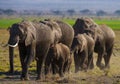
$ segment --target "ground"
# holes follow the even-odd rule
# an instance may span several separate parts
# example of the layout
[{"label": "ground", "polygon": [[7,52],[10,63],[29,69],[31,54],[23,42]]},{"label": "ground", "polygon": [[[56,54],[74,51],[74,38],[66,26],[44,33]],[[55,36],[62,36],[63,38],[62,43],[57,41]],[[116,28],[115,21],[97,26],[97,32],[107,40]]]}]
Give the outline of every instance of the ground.
[{"label": "ground", "polygon": [[[46,80],[44,79],[40,81],[37,81],[35,80],[36,76],[36,67],[35,60],[31,65],[29,70],[30,72],[30,81],[21,81],[20,78],[20,74],[21,68],[19,59],[18,48],[15,48],[14,63],[15,68],[15,72],[16,73],[12,74],[7,73],[9,69],[9,58],[8,47],[4,47],[4,48],[0,46],[0,84],[22,84],[20,83],[29,84],[39,84],[37,83],[48,84],[63,83],[80,84],[120,84],[120,31],[115,30],[114,33],[115,31],[116,36],[114,50],[113,54],[111,58],[110,64],[111,66],[110,70],[100,70],[95,64],[95,68],[92,70],[88,70],[87,72],[81,71],[77,73],[74,73],[74,61],[72,64],[71,68],[71,72],[70,74],[66,74],[64,78],[59,78],[57,74],[56,76],[49,75],[49,80]],[[9,36],[9,32],[5,29],[0,29],[0,45],[6,44],[8,40]],[[97,55],[95,54],[94,54],[94,65],[96,62]]]}]

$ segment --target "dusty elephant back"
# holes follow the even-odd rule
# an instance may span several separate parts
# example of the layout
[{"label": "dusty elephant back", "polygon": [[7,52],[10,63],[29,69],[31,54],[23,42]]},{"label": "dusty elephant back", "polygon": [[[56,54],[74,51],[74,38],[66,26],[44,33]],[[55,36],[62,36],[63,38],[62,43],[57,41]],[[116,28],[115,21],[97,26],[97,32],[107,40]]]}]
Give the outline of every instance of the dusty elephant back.
[{"label": "dusty elephant back", "polygon": [[[43,42],[49,42],[53,43],[54,41],[54,39],[52,37],[52,30],[46,25],[42,23],[33,23],[33,24],[36,29],[36,33],[37,31],[36,35],[37,33],[36,38],[38,43],[41,42],[45,43]],[[41,38],[40,39],[40,37],[41,37]]]},{"label": "dusty elephant back", "polygon": [[61,42],[60,41],[62,35],[62,32],[59,26],[55,21],[51,20],[47,20],[43,21],[40,21],[40,23],[42,23],[46,25],[52,30],[53,36],[52,36],[54,40],[54,44],[55,43]]},{"label": "dusty elephant back", "polygon": [[57,22],[61,29],[62,33],[61,41],[60,42],[66,45],[70,48],[71,47],[74,36],[74,31],[72,27],[73,26],[71,26],[68,24],[64,22],[56,20],[58,21],[55,22]]},{"label": "dusty elephant back", "polygon": [[99,25],[99,26],[104,33],[105,34],[107,34],[103,36],[107,37],[105,36],[107,35],[112,38],[115,38],[115,34],[111,28],[110,28],[106,25]]},{"label": "dusty elephant back", "polygon": [[103,31],[103,35],[105,40],[105,43],[107,47],[106,49],[108,50],[110,48],[114,45],[115,38],[115,34],[113,30],[106,25],[100,25],[100,29]]}]

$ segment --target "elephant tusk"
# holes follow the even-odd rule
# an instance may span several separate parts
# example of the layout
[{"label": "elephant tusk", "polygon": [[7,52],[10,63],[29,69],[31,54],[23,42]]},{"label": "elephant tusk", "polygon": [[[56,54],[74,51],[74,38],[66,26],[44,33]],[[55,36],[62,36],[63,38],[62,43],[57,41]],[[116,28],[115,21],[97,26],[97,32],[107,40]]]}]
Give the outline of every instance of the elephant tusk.
[{"label": "elephant tusk", "polygon": [[8,45],[9,44],[2,45],[1,43],[1,47],[7,47]]},{"label": "elephant tusk", "polygon": [[12,45],[8,44],[8,46],[12,47],[16,47],[18,45],[18,41],[15,45]]}]

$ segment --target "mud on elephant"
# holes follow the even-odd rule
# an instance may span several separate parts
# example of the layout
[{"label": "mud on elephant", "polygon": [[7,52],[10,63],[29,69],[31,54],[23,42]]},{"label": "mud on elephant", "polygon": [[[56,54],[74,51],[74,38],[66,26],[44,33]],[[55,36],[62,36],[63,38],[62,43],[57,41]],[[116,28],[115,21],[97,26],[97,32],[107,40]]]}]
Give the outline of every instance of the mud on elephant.
[{"label": "mud on elephant", "polygon": [[93,38],[85,34],[79,34],[75,36],[73,40],[72,47],[71,45],[71,50],[74,54],[74,58],[75,68],[75,72],[78,72],[80,69],[83,70],[87,71],[88,68],[92,69],[94,67],[93,60],[93,55],[95,42],[94,42]]},{"label": "mud on elephant", "polygon": [[[115,38],[115,34],[112,29],[105,25],[97,25],[91,18],[85,17],[81,17],[83,18],[78,18],[73,26],[75,32],[75,36],[76,35],[80,33],[85,33],[90,36],[92,36],[95,42],[95,46],[94,50],[98,55],[97,61],[96,63],[97,65],[100,69],[107,68],[109,69],[110,65],[110,60],[113,50],[114,42]],[[101,64],[102,58],[104,58],[105,65],[103,66],[102,62]]]}]

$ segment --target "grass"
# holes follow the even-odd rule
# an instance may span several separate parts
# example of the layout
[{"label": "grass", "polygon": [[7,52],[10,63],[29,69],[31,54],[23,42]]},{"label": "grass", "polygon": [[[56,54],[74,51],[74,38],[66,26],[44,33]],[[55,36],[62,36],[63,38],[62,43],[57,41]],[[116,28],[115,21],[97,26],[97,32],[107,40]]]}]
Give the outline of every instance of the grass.
[{"label": "grass", "polygon": [[[116,83],[112,83],[115,84],[120,84],[120,78],[119,80],[120,72],[120,64],[119,66],[120,58],[120,53],[119,53],[120,51],[117,51],[115,54],[118,56],[112,56],[111,61],[110,63],[111,67],[107,76],[105,76],[105,72],[101,70],[95,65],[95,68],[94,69],[87,72],[80,72],[79,74],[79,72],[75,74],[74,71],[74,61],[73,61],[71,69],[72,73],[72,74],[69,75],[71,76],[67,78],[70,78],[68,82],[74,84],[75,81],[80,82],[77,84],[105,84],[103,83],[107,84],[113,84],[108,81],[112,81]],[[16,81],[19,80],[19,73],[17,79],[15,74],[15,76],[7,75],[6,73],[9,69],[9,58],[8,47],[5,48],[1,47],[0,48],[0,80],[8,80],[9,82],[9,79],[11,83],[8,84],[13,84],[13,82],[20,82],[19,84],[23,84],[20,81]],[[18,50],[18,48],[15,48],[14,63],[15,67],[15,71],[16,71],[20,72],[21,70],[20,60]],[[7,43],[9,36],[8,30],[7,32],[6,29],[0,29],[0,44],[1,42],[5,44],[6,43]],[[35,83],[37,84],[34,80],[35,78],[36,77],[36,65],[35,61],[33,62],[32,63],[30,69],[29,67],[30,72],[30,76],[35,76],[35,77],[32,77],[34,78],[30,80],[34,81],[30,83],[25,82],[25,84],[31,84]],[[120,31],[115,31],[116,35],[115,45],[120,46],[120,35]],[[96,59],[97,57],[95,53],[94,58],[94,64],[96,63]],[[46,83],[49,84],[54,84],[50,82],[43,82],[46,84]],[[6,81],[4,81],[4,84],[6,84]],[[69,79],[64,80],[66,81]],[[19,83],[14,83],[17,84]],[[53,80],[52,81],[53,83]]]},{"label": "grass", "polygon": [[112,28],[112,29],[116,30],[120,30],[120,20],[108,20],[104,19],[100,20],[96,19],[98,20],[93,20],[98,24],[105,24]]},{"label": "grass", "polygon": [[8,18],[2,18],[4,19],[0,19],[0,28],[7,28],[11,26],[13,24],[21,21],[23,19],[19,18],[13,18],[15,19],[10,18],[6,19]]},{"label": "grass", "polygon": [[[112,19],[114,20],[110,19],[112,20],[108,19],[94,19],[95,22],[99,24],[105,24],[112,28],[114,30],[120,30],[120,20],[118,20]],[[10,27],[13,23],[19,22],[23,19],[21,18],[1,18],[0,21],[0,28],[6,28]],[[73,25],[75,22],[75,20],[71,19],[63,19],[63,21],[71,25]],[[30,17],[32,18],[28,18],[26,19],[32,20],[37,19],[35,20],[39,20],[42,18],[34,18]]]}]

